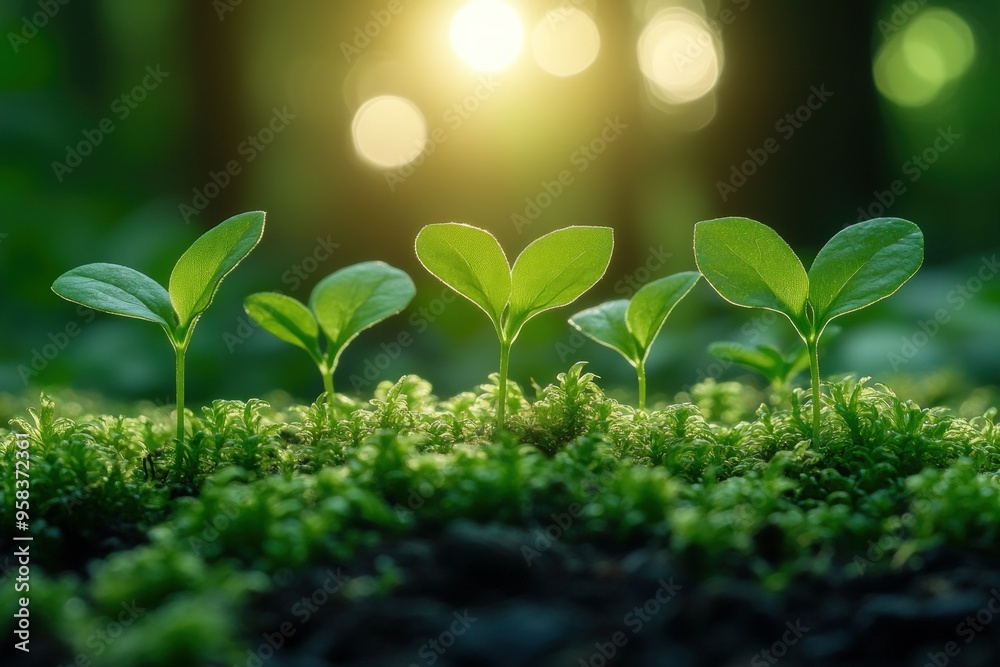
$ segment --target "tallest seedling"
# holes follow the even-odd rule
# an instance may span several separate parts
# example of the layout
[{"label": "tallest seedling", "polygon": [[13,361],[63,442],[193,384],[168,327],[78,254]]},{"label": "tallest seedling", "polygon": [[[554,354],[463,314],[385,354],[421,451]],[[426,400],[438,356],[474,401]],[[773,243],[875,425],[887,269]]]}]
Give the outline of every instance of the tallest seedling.
[{"label": "tallest seedling", "polygon": [[813,440],[818,445],[820,433],[820,386],[817,343],[828,324],[835,318],[861,309],[893,294],[917,271],[923,261],[924,239],[920,229],[911,222],[896,218],[878,218],[846,227],[832,238],[820,251],[807,274],[800,260],[784,240],[771,228],[747,218],[726,218],[698,223],[695,227],[695,254],[698,267],[706,279],[724,299],[739,306],[772,310],[787,316],[807,346],[810,363],[813,413]]},{"label": "tallest seedling", "polygon": [[509,357],[512,345],[526,322],[541,312],[570,304],[600,280],[609,265],[614,245],[613,230],[607,227],[568,227],[545,235],[529,245],[511,267],[497,239],[485,230],[458,223],[444,223],[426,226],[416,237],[416,255],[426,269],[448,286],[480,307],[491,319],[500,343],[499,391],[496,422],[498,434],[504,428]]},{"label": "tallest seedling", "polygon": [[164,329],[175,352],[176,374],[177,440],[184,440],[184,385],[185,355],[197,322],[210,305],[222,281],[257,245],[263,234],[265,213],[258,211],[240,214],[229,219],[207,232],[194,242],[176,263],[169,278],[168,289],[142,273],[124,266],[102,263],[80,266],[60,276],[52,286],[54,292],[65,299],[103,312],[157,323]]}]

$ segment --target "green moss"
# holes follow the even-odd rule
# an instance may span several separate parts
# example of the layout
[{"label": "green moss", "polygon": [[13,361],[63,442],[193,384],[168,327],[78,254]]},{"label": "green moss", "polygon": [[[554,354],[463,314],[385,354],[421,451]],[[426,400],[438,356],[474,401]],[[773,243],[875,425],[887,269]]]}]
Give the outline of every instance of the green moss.
[{"label": "green moss", "polygon": [[[42,601],[73,597],[72,605],[40,604],[47,632],[69,652],[83,650],[90,625],[133,601],[148,611],[128,640],[113,647],[118,664],[143,664],[144,656],[231,658],[240,645],[231,619],[251,598],[288,573],[350,560],[355,554],[401,535],[434,537],[457,522],[470,520],[536,530],[574,507],[575,518],[559,537],[567,544],[588,543],[623,552],[636,545],[659,545],[696,571],[719,573],[736,561],[755,572],[767,585],[780,587],[798,573],[841,569],[846,576],[860,576],[869,568],[898,567],[929,549],[945,546],[996,553],[1000,520],[1000,435],[995,408],[972,420],[903,400],[883,386],[847,379],[829,384],[820,446],[814,446],[802,391],[792,392],[787,407],[760,405],[754,413],[727,403],[739,393],[717,383],[696,387],[685,397],[696,400],[642,412],[609,399],[579,363],[528,400],[517,386],[507,393],[510,433],[493,442],[496,382],[441,402],[426,382],[413,376],[380,385],[369,402],[337,396],[332,423],[323,404],[273,410],[265,401],[216,401],[191,419],[193,434],[174,467],[169,411],[160,408],[140,417],[77,414],[73,420],[59,416],[58,402],[43,396],[39,407],[11,425],[31,438],[34,558]],[[203,629],[185,656],[169,652],[167,634],[185,635],[193,617]],[[9,479],[0,484],[0,523],[12,526],[14,506]],[[0,443],[0,456],[13,468],[14,438],[9,432]],[[878,561],[858,560],[879,539],[888,544]],[[392,576],[379,585],[358,588],[375,595],[394,585]],[[48,578],[68,569],[77,574],[62,581]],[[13,604],[6,586],[2,604]]]}]

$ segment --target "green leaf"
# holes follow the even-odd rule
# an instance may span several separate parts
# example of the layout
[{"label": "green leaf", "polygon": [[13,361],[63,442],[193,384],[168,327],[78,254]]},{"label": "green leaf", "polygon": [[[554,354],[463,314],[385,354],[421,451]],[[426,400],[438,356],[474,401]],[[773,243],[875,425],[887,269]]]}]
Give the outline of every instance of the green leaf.
[{"label": "green leaf", "polygon": [[511,272],[506,256],[495,237],[485,230],[461,223],[441,223],[425,226],[416,237],[415,248],[418,259],[428,271],[448,286],[480,307],[492,319],[499,332],[502,314],[509,300],[511,291]]},{"label": "green leaf", "polygon": [[784,370],[785,362],[780,353],[776,356],[761,349],[750,348],[739,343],[726,341],[709,344],[708,351],[711,355],[722,361],[735,363],[756,371],[772,381],[780,378]]},{"label": "green leaf", "polygon": [[808,328],[805,315],[805,305],[809,290],[809,280],[799,259],[785,241],[772,229],[758,222],[744,218],[725,218],[697,223],[695,227],[695,257],[699,269],[709,283],[724,299],[738,306],[763,308],[785,314],[803,334]]},{"label": "green leaf", "polygon": [[591,227],[573,226],[552,232],[531,243],[516,260],[512,269],[512,287],[506,333],[509,340],[514,340],[525,322],[538,313],[572,303],[601,279],[606,271],[611,259],[614,243],[613,230],[608,227]]},{"label": "green leaf", "polygon": [[634,366],[641,362],[642,356],[637,349],[634,338],[626,324],[626,312],[629,306],[629,300],[614,300],[580,312],[570,318],[569,323],[583,334],[595,341],[620,353]]},{"label": "green leaf", "polygon": [[170,298],[180,320],[181,326],[186,326],[209,307],[222,281],[255,247],[263,234],[265,212],[258,211],[240,214],[230,218],[204,234],[180,257],[170,276],[168,286]]},{"label": "green leaf", "polygon": [[632,334],[644,360],[647,356],[653,342],[662,328],[666,319],[680,300],[689,293],[702,276],[696,272],[682,272],[650,282],[638,290],[632,299],[626,317],[627,328]]},{"label": "green leaf", "polygon": [[264,329],[280,339],[304,349],[319,364],[323,358],[319,343],[319,326],[312,312],[301,302],[291,297],[275,292],[251,294],[244,300],[244,307],[248,315]]},{"label": "green leaf", "polygon": [[167,291],[158,283],[147,276],[133,269],[115,264],[96,263],[77,267],[63,274],[52,284],[52,290],[64,299],[107,313],[158,323],[172,333],[176,325],[176,319]]},{"label": "green leaf", "polygon": [[415,296],[415,287],[409,276],[401,270],[378,261],[361,263],[338,270],[318,283],[310,296],[310,305],[320,326],[331,342],[327,352],[336,355],[361,332],[405,308]]},{"label": "green leaf", "polygon": [[849,226],[833,237],[818,254],[809,272],[810,288],[810,302],[815,310],[816,327],[819,331],[830,320],[870,305],[893,294],[917,271],[923,262],[924,238],[919,228],[911,222],[896,218],[879,218]]}]

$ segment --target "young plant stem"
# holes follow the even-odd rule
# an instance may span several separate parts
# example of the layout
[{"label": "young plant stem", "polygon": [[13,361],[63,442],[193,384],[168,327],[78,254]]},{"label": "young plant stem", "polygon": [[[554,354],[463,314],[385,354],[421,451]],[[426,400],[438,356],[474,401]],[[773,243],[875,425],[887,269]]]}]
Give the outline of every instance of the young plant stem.
[{"label": "young plant stem", "polygon": [[641,362],[636,365],[638,384],[638,390],[639,394],[638,403],[639,410],[644,410],[646,403],[646,391],[647,387],[646,378],[644,367],[644,364]]},{"label": "young plant stem", "polygon": [[821,397],[818,354],[818,336],[812,335],[807,342],[807,347],[810,360],[810,366],[812,397],[813,419],[813,444],[818,447],[820,440],[821,402]]},{"label": "young plant stem", "polygon": [[497,438],[504,429],[505,419],[508,370],[511,342],[501,338],[500,349],[500,356],[499,387],[496,428]]},{"label": "young plant stem", "polygon": [[325,391],[327,395],[327,410],[329,423],[332,427],[334,412],[334,402],[333,369],[323,365],[320,370],[323,377]]},{"label": "young plant stem", "polygon": [[187,343],[186,341],[175,346],[176,368],[176,426],[177,430],[176,437],[177,440],[175,461],[176,469],[180,469],[181,456],[183,447],[184,429],[185,394],[185,362]]}]

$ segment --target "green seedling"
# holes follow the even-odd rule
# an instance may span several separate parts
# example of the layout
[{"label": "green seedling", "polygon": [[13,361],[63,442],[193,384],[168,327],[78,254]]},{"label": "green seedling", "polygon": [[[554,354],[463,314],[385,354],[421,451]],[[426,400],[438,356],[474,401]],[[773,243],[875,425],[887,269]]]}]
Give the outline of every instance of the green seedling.
[{"label": "green seedling", "polygon": [[552,232],[534,241],[524,250],[511,267],[497,239],[485,230],[459,223],[443,223],[426,226],[417,236],[415,245],[418,258],[426,269],[445,284],[481,308],[491,319],[500,343],[499,392],[496,421],[497,433],[504,429],[509,358],[512,345],[526,322],[541,312],[570,304],[599,281],[606,271],[613,252],[614,238],[612,228],[574,226]]},{"label": "green seedling", "polygon": [[[797,343],[792,350],[785,352],[770,344],[762,344],[750,346],[731,341],[721,341],[708,345],[708,353],[726,364],[735,363],[758,373],[768,380],[772,389],[780,395],[785,395],[790,391],[791,381],[800,373],[809,369],[810,363],[807,347]],[[825,336],[819,343],[821,347],[829,342],[841,329],[836,326],[828,326],[825,332]]]},{"label": "green seedling", "polygon": [[766,378],[774,390],[784,390],[795,376],[809,368],[810,364],[808,349],[804,346],[797,345],[794,350],[784,353],[776,347],[768,344],[747,346],[737,342],[721,341],[709,345],[708,350],[709,354],[726,363],[735,363],[758,373]]},{"label": "green seedling", "polygon": [[653,344],[672,310],[691,290],[702,276],[696,272],[682,272],[646,284],[635,293],[631,300],[614,300],[580,312],[570,318],[569,323],[582,333],[595,341],[620,353],[636,370],[638,380],[639,408],[645,409],[647,384],[645,370],[645,364]]},{"label": "green seedling", "polygon": [[724,299],[738,306],[771,310],[786,315],[806,345],[810,366],[813,413],[813,439],[818,445],[820,432],[820,388],[818,354],[819,338],[833,319],[866,307],[893,294],[918,270],[923,260],[924,239],[920,229],[911,222],[896,218],[879,218],[848,226],[837,234],[820,250],[807,274],[800,260],[784,240],[772,229],[758,222],[744,218],[725,218],[697,223],[695,227],[694,249],[698,267],[709,283]]},{"label": "green seedling", "polygon": [[176,382],[177,440],[184,440],[184,395],[185,355],[198,320],[211,304],[222,281],[257,245],[263,234],[266,213],[257,211],[239,214],[225,221],[201,236],[186,250],[174,266],[166,289],[151,278],[133,269],[121,265],[98,263],[81,266],[66,272],[53,283],[52,290],[62,298],[103,312],[156,323],[164,329],[175,352]]},{"label": "green seedling", "polygon": [[[333,376],[343,350],[363,331],[401,311],[411,302],[416,292],[414,284],[406,272],[378,261],[371,261],[343,268],[321,280],[311,292],[308,307],[296,299],[276,292],[258,293],[246,298],[244,305],[249,316],[273,335],[306,351],[317,366],[323,379],[331,419],[333,414],[334,394]],[[321,344],[321,331],[326,340]]]}]

